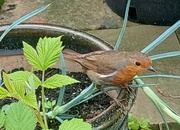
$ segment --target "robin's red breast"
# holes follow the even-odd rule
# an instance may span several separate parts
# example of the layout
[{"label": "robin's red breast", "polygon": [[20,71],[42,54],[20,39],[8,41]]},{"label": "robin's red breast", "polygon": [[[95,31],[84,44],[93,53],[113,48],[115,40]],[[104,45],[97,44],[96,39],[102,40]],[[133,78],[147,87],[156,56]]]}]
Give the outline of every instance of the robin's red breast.
[{"label": "robin's red breast", "polygon": [[95,83],[99,85],[108,85],[117,86],[128,83],[130,81],[131,81],[134,76],[142,73],[148,70],[152,71],[156,71],[152,68],[152,60],[145,54],[140,53],[142,52],[133,52],[117,51],[113,50],[105,51],[96,51],[89,53],[85,54],[81,54],[71,50],[67,49],[63,50],[65,61],[70,62],[73,64],[70,71],[77,71],[86,73],[91,80]]}]

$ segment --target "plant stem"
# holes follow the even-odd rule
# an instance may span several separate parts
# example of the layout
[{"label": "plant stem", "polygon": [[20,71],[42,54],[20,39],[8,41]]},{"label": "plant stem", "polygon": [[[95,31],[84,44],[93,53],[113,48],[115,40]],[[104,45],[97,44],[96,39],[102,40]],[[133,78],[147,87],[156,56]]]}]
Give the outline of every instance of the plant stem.
[{"label": "plant stem", "polygon": [[[142,89],[144,92],[155,105],[158,105],[161,110],[162,110],[169,116],[179,124],[180,124],[180,116],[179,116],[173,111],[168,107],[167,107],[168,105],[163,102],[148,86],[147,87],[143,87]],[[137,76],[134,77],[138,79],[135,79],[135,81],[139,84],[144,84],[144,82],[140,79],[137,78],[139,77]]]},{"label": "plant stem", "polygon": [[[45,104],[44,91],[44,87],[42,86],[41,85],[42,89],[41,93],[42,103],[42,109],[43,113],[44,121],[46,128],[47,129],[48,129],[47,118],[46,117]],[[44,81],[45,71],[43,69],[42,74],[42,84]]]},{"label": "plant stem", "polygon": [[[62,103],[64,96],[65,90],[65,86],[62,86],[60,89],[59,95],[57,103],[57,106],[61,106],[62,104]],[[66,75],[66,68],[64,59],[63,54],[61,51],[60,57],[61,65],[62,69],[61,67],[62,73],[62,75]]]},{"label": "plant stem", "polygon": [[95,86],[95,85],[93,82],[89,87],[85,89],[76,97],[70,101],[66,104],[62,106],[61,105],[58,109],[51,111],[50,110],[47,114],[46,112],[46,115],[51,118],[56,116],[56,115],[64,113],[74,106],[78,104],[80,101],[81,103],[81,99],[82,101],[84,97],[86,97],[90,92],[91,94],[91,90],[92,92]]},{"label": "plant stem", "polygon": [[122,28],[118,37],[118,39],[115,45],[114,50],[118,50],[118,47],[119,49],[121,42],[122,44],[122,41],[126,28],[128,17],[129,9],[131,1],[132,0],[128,0],[126,7],[124,19]]},{"label": "plant stem", "polygon": [[147,53],[146,54],[150,52],[151,51],[160,44],[163,42],[161,41],[163,41],[173,33],[180,27],[180,20],[178,20],[178,21],[164,32],[156,39],[142,50],[141,52],[143,53]]},{"label": "plant stem", "polygon": [[44,130],[46,127],[42,119],[42,117],[40,113],[40,110],[34,110],[32,107],[31,109],[36,117],[40,125]]},{"label": "plant stem", "polygon": [[35,15],[36,15],[41,12],[43,11],[51,5],[52,4],[47,4],[49,5],[43,6],[23,16],[11,24],[4,32],[1,36],[0,39],[0,43],[4,37],[5,37],[8,32],[19,24],[32,17]]}]

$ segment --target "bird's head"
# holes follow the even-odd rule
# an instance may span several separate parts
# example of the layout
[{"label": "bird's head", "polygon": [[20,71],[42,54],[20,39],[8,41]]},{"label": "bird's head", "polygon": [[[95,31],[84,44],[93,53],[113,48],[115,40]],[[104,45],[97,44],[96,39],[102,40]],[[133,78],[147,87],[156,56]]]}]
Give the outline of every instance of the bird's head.
[{"label": "bird's head", "polygon": [[156,72],[154,68],[152,66],[152,60],[149,58],[151,57],[149,57],[145,54],[143,54],[139,52],[136,56],[135,60],[133,62],[134,69],[136,70],[137,74],[139,74],[148,70],[154,72]]}]

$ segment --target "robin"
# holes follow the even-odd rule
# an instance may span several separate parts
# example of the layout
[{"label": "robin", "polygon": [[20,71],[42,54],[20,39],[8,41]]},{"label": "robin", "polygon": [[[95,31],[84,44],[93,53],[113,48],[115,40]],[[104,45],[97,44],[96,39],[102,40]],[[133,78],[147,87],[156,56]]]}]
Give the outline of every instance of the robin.
[{"label": "robin", "polygon": [[[91,80],[95,83],[99,85],[107,85],[118,86],[127,83],[132,80],[134,76],[142,73],[148,70],[151,71],[155,72],[155,71],[152,66],[152,60],[145,54],[140,53],[142,52],[133,52],[117,51],[113,50],[105,51],[96,51],[89,53],[85,54],[81,54],[71,50],[67,49],[63,50],[63,55],[66,61],[75,62],[77,66],[78,64],[80,66],[79,69],[74,71],[77,71],[86,73]],[[76,66],[74,66],[74,70],[75,69]]]},{"label": "robin", "polygon": [[86,73],[91,80],[98,85],[103,86],[117,86],[124,85],[131,81],[135,75],[141,74],[142,73],[148,70],[151,71],[155,72],[155,71],[152,66],[152,60],[145,54],[140,53],[142,52],[135,52],[118,51],[114,50],[104,51],[96,51],[85,54],[81,54],[74,51],[72,50],[66,49],[64,50],[63,51],[63,55],[65,59],[66,62],[72,62],[65,65],[70,64],[71,64],[70,71],[77,71],[81,72]]}]

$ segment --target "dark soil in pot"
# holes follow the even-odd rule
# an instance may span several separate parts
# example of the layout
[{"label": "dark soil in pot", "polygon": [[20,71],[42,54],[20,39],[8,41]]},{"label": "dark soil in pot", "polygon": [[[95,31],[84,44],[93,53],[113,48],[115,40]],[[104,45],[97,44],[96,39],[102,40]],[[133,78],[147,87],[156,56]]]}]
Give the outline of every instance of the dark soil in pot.
[{"label": "dark soil in pot", "polygon": [[[75,117],[82,118],[85,120],[90,119],[98,115],[108,108],[111,104],[112,104],[113,100],[105,94],[102,94],[98,96],[89,100],[72,108],[68,111],[67,110],[66,114],[69,114],[78,115]],[[91,82],[86,74],[81,73],[77,72],[70,72],[72,73],[68,73],[67,75],[76,79],[80,81],[80,83],[73,84],[71,85],[67,85],[66,88],[63,103],[64,104],[68,102],[75,97],[84,89],[91,84]],[[60,88],[55,88],[57,89],[45,89],[45,95],[47,99],[47,100],[52,101],[57,99],[59,95]],[[108,120],[107,118],[108,116],[110,120],[112,120],[111,117],[114,113],[109,112],[107,116],[106,114],[101,118],[97,120],[96,120],[92,123],[93,127],[97,127],[101,125],[102,122]],[[56,130],[58,129],[60,124],[57,120],[53,119],[48,119],[49,128]],[[47,78],[57,73],[61,73],[61,70],[60,70],[56,68],[51,68],[46,71],[46,77],[44,78]],[[1,100],[0,103],[0,109],[3,105],[18,101],[16,99],[8,98],[4,99],[6,100]],[[123,99],[124,99],[124,102],[121,103],[127,106],[130,96],[129,92],[125,89],[126,93]],[[116,111],[121,114],[122,114],[124,110],[118,106],[116,106],[110,111]],[[37,98],[40,102],[41,100],[41,87],[40,87],[36,90]],[[41,78],[41,73],[42,72],[38,71],[33,72],[40,78]],[[18,69],[15,69],[11,72],[14,72],[20,70],[25,70],[22,68]],[[37,125],[36,130],[41,130],[41,126]],[[104,125],[109,125],[105,123]],[[117,118],[119,117],[115,117],[113,118]]]},{"label": "dark soil in pot", "polygon": [[[77,115],[76,117],[81,118],[85,119],[84,120],[92,118],[97,115],[104,111],[104,110],[108,108],[112,99],[110,98],[105,94],[101,94],[95,98],[93,98],[90,100],[77,106],[72,108],[68,111],[67,110],[66,114],[70,114]],[[80,81],[80,83],[69,85],[66,86],[66,88],[63,103],[62,105],[65,104],[75,97],[84,89],[91,84],[91,82],[87,76],[87,75],[82,73],[76,72],[70,72],[72,73],[68,73],[67,75],[76,79]],[[50,101],[57,100],[59,95],[60,88],[55,88],[57,89],[45,89],[45,93],[46,99]],[[53,119],[48,119],[49,128],[56,130],[58,129],[60,124],[57,120]],[[46,71],[46,77],[44,78],[47,78],[55,74],[61,73],[61,70],[55,68],[51,68]],[[13,102],[18,101],[16,100],[11,98],[7,98],[4,100],[0,101],[0,108],[5,104],[9,104]],[[40,87],[36,90],[37,98],[40,102],[41,100],[41,87]],[[40,78],[41,78],[41,73],[42,72],[38,71],[33,72]],[[20,70],[25,70],[22,68],[18,69],[15,69],[11,71],[14,72]],[[41,130],[41,126],[37,125],[36,130]],[[96,125],[98,124],[94,124],[94,126]]]}]

